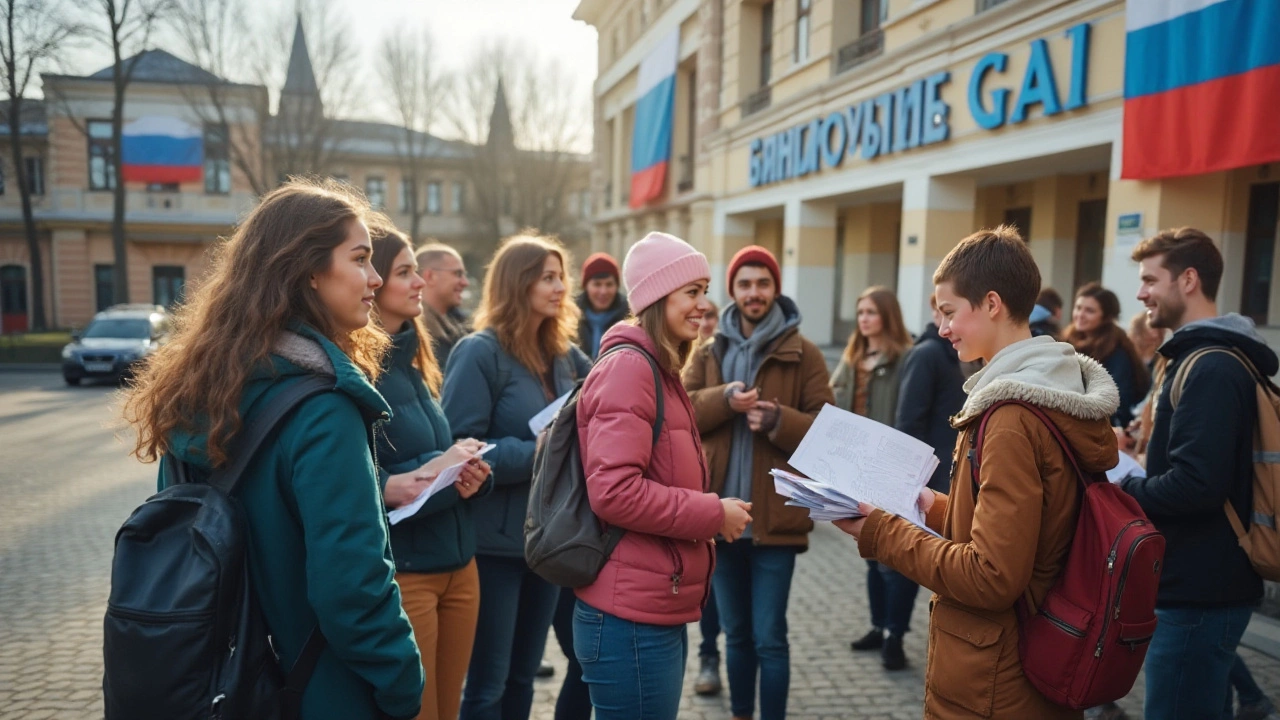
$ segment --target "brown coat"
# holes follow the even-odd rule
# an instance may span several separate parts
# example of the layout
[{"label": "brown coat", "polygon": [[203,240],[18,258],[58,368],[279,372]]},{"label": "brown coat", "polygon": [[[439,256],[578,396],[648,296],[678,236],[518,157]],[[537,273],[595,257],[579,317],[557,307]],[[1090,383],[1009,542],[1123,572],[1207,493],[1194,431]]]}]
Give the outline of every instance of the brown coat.
[{"label": "brown coat", "polygon": [[[752,536],[757,544],[806,547],[813,525],[805,509],[785,506],[786,500],[775,491],[770,470],[787,467],[787,461],[824,405],[833,403],[825,358],[819,348],[794,329],[782,333],[768,348],[757,375],[756,386],[761,389],[761,398],[780,403],[780,418],[774,432],[754,434],[752,470]],[[724,489],[736,414],[729,406],[720,365],[724,340],[711,340],[695,350],[682,375],[683,383],[692,401],[708,462],[712,492],[721,493]]]},{"label": "brown coat", "polygon": [[[983,411],[1000,400],[1015,398],[1033,402],[1044,410],[1065,435],[1085,472],[1102,471],[1115,465],[1119,453],[1108,419],[1118,403],[1118,391],[1105,370],[1093,360],[1072,355],[1070,360],[1079,364],[1084,394],[1007,379],[984,382],[979,374],[965,386],[973,393],[953,422],[962,432],[957,442],[950,497],[939,494],[926,522],[944,537],[935,539],[903,519],[875,510],[860,535],[859,549],[863,557],[878,560],[933,591],[924,708],[925,719],[981,718],[1054,720],[1081,717],[1081,713],[1051,703],[1029,683],[1021,672],[1015,602],[1026,593],[1037,606],[1060,573],[1074,534],[1079,508],[1078,479],[1048,429],[1027,409],[1008,405],[991,416],[983,444],[979,500],[975,503],[968,449]],[[1061,345],[1043,337],[1045,349],[1065,354]]]}]

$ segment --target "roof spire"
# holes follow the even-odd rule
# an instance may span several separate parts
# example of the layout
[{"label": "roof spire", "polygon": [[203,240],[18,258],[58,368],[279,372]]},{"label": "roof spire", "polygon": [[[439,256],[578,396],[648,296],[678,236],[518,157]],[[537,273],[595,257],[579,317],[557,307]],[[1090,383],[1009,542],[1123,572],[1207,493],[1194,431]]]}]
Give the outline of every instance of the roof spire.
[{"label": "roof spire", "polygon": [[514,135],[510,112],[505,93],[503,78],[499,74],[494,104],[489,123],[489,132],[487,144],[502,149],[514,149]]},{"label": "roof spire", "polygon": [[298,13],[285,83],[282,89],[282,94],[319,96],[319,91],[314,72],[307,48],[301,13]]}]

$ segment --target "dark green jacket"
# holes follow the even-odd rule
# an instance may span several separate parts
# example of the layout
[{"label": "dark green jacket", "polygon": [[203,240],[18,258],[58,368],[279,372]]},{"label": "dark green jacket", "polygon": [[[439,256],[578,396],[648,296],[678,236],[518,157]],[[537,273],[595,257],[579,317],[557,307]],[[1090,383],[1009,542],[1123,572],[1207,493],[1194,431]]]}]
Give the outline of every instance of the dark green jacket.
[{"label": "dark green jacket", "polygon": [[[868,387],[868,400],[867,417],[890,427],[894,427],[900,384],[901,357],[891,360],[882,355],[872,369]],[[851,412],[856,391],[856,379],[853,367],[842,357],[831,377],[830,381],[837,407]]]},{"label": "dark green jacket", "polygon": [[[410,718],[418,714],[424,680],[420,656],[396,586],[383,504],[370,445],[371,427],[389,417],[389,408],[359,368],[332,343],[308,327],[281,336],[269,364],[253,374],[243,390],[239,411],[247,419],[289,384],[310,373],[334,377],[334,391],[309,398],[287,418],[249,466],[237,494],[244,507],[249,537],[249,568],[254,589],[285,669],[292,666],[310,632],[318,624],[328,642],[302,700],[303,720],[363,720],[376,718],[380,710],[394,717]],[[176,434],[169,438],[173,453],[192,468],[197,479],[208,474],[205,435]],[[162,469],[158,485],[169,483]]]},{"label": "dark green jacket", "polygon": [[[438,457],[454,443],[449,424],[436,399],[430,393],[419,370],[412,365],[418,351],[420,341],[413,323],[393,337],[393,347],[376,387],[392,409],[393,419],[382,427],[378,440],[378,459],[381,484],[385,488],[388,476],[411,471]],[[435,494],[410,518],[390,527],[391,544],[398,572],[450,573],[465,566],[475,556],[476,540],[470,500],[462,500],[455,487],[451,486]],[[475,498],[491,491],[493,483],[487,482]]]}]

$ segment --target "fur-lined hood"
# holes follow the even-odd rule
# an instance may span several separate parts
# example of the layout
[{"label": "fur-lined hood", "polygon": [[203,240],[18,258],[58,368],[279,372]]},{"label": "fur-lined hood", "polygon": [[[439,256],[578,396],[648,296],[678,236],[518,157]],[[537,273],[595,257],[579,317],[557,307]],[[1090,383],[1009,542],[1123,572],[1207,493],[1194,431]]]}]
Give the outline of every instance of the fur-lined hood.
[{"label": "fur-lined hood", "polygon": [[968,398],[960,412],[952,420],[953,426],[958,428],[980,417],[987,408],[1002,400],[1019,400],[1081,420],[1108,420],[1119,406],[1119,394],[1116,384],[1102,365],[1090,358],[1077,354],[1071,345],[1042,336],[1018,342],[999,352],[988,365],[968,379],[964,386]]}]

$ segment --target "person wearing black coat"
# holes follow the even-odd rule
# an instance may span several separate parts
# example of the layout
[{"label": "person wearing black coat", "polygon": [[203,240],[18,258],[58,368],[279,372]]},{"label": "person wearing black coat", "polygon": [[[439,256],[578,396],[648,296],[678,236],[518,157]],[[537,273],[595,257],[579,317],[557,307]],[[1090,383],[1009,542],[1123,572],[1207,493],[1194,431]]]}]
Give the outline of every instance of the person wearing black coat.
[{"label": "person wearing black coat", "polygon": [[895,428],[930,445],[939,460],[939,464],[928,484],[929,488],[945,494],[949,492],[952,453],[956,444],[957,430],[951,426],[950,418],[960,410],[965,400],[964,378],[957,352],[948,341],[940,337],[936,323],[929,323],[904,359],[900,379],[899,400],[896,411]]}]

